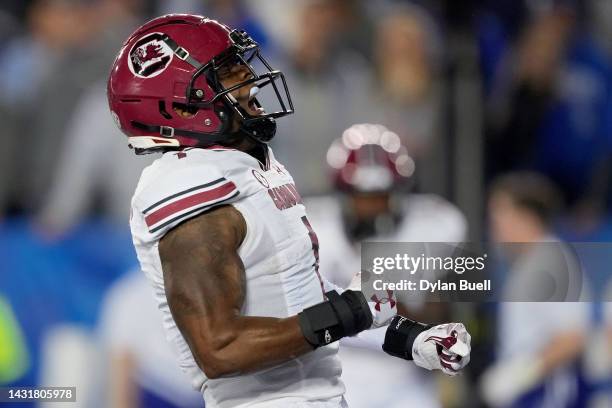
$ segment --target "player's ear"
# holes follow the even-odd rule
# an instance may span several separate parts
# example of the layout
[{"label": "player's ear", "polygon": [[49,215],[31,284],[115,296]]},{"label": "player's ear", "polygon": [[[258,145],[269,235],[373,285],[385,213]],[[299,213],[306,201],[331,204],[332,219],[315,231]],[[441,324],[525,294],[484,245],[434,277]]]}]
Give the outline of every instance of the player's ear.
[{"label": "player's ear", "polygon": [[196,110],[191,109],[191,110],[187,108],[187,106],[183,104],[173,103],[172,107],[173,107],[174,112],[176,112],[179,116],[184,117],[190,117],[194,115],[196,111]]}]

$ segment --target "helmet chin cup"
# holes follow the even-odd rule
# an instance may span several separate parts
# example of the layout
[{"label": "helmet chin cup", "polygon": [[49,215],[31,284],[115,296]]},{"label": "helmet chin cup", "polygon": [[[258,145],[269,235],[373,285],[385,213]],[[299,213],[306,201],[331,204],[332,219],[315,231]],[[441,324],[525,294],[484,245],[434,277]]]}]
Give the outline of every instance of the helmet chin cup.
[{"label": "helmet chin cup", "polygon": [[262,118],[262,119],[249,122],[244,122],[240,127],[240,131],[246,134],[250,137],[259,142],[264,143],[268,143],[275,136],[277,127],[275,119],[271,118]]}]

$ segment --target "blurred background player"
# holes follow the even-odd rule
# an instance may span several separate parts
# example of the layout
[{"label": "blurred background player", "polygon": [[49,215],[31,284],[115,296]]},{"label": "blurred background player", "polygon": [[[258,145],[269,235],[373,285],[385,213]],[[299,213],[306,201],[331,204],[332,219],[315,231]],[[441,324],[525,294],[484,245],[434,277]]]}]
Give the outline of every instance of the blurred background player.
[{"label": "blurred background player", "polygon": [[[361,241],[418,242],[462,242],[466,236],[466,221],[459,210],[441,197],[428,194],[409,194],[410,180],[415,171],[414,162],[401,142],[399,136],[381,124],[356,124],[345,130],[341,138],[333,142],[327,153],[327,162],[333,175],[336,195],[306,199],[309,216],[319,238],[320,248],[320,272],[340,287],[347,287],[355,273],[361,269],[360,246]],[[347,388],[346,397],[351,407],[371,407],[380,404],[389,407],[417,406],[422,407],[440,407],[433,378],[377,352],[342,345],[339,353],[343,366],[342,378]],[[441,321],[446,317],[446,308],[443,304],[419,302],[403,303],[404,309],[424,320]],[[385,373],[373,379],[363,377],[364,370]],[[372,389],[389,391],[378,393],[372,393]]]},{"label": "blurred background player", "polygon": [[[538,174],[524,172],[506,175],[495,181],[490,192],[489,205],[491,236],[508,262],[508,273],[504,287],[504,302],[499,303],[497,362],[483,375],[482,390],[486,401],[493,406],[540,407],[566,407],[575,406],[579,394],[576,363],[583,350],[589,328],[589,303],[577,302],[588,290],[571,251],[560,253],[562,246],[546,244],[560,244],[551,229],[559,208],[559,192],[546,178]],[[536,303],[520,301],[526,299],[540,300]]]},{"label": "blurred background player", "polygon": [[109,289],[103,301],[98,332],[104,355],[107,388],[102,392],[106,406],[117,408],[135,408],[139,407],[156,408],[193,408],[202,406],[201,395],[190,387],[188,377],[180,370],[176,361],[178,352],[166,338],[163,330],[162,317],[155,303],[150,285],[142,272],[138,269],[129,272],[115,282]]},{"label": "blurred background player", "polygon": [[[83,92],[72,115],[68,121],[62,152],[57,169],[38,214],[38,228],[51,237],[60,235],[75,227],[82,218],[93,208],[107,221],[119,225],[123,224],[129,215],[126,211],[125,204],[131,200],[133,189],[143,169],[154,161],[152,156],[134,156],[132,152],[126,151],[121,134],[112,120],[107,116],[108,106],[105,83],[100,81],[89,85]],[[108,166],[108,157],[113,157],[113,166]],[[109,156],[100,154],[103,150]]]}]

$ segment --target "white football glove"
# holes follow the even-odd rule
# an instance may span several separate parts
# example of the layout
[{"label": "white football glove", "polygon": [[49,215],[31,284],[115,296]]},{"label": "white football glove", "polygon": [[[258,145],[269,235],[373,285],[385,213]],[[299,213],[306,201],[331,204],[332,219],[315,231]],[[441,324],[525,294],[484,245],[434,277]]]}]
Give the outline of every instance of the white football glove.
[{"label": "white football glove", "polygon": [[413,343],[412,352],[413,360],[416,365],[428,370],[439,369],[445,374],[452,376],[457,375],[459,371],[467,365],[470,360],[471,344],[471,337],[462,323],[449,323],[435,326],[419,334]]},{"label": "white football glove", "polygon": [[[391,320],[397,313],[397,300],[392,290],[389,290],[384,294],[379,295],[375,293],[368,301],[369,306],[373,316],[373,323],[371,328],[379,328],[388,325]],[[358,272],[353,278],[348,288],[349,289],[359,291],[361,290],[361,272]]]}]

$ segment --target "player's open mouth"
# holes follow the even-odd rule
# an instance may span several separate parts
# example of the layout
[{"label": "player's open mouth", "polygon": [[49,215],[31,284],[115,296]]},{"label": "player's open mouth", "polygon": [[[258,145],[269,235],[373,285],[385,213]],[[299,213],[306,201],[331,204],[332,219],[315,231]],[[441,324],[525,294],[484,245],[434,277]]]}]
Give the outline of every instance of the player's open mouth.
[{"label": "player's open mouth", "polygon": [[255,86],[250,89],[249,95],[249,99],[247,105],[247,111],[250,115],[255,116],[263,115],[264,111],[263,107],[259,106],[257,99],[256,101],[256,96],[259,92],[259,87]]}]

